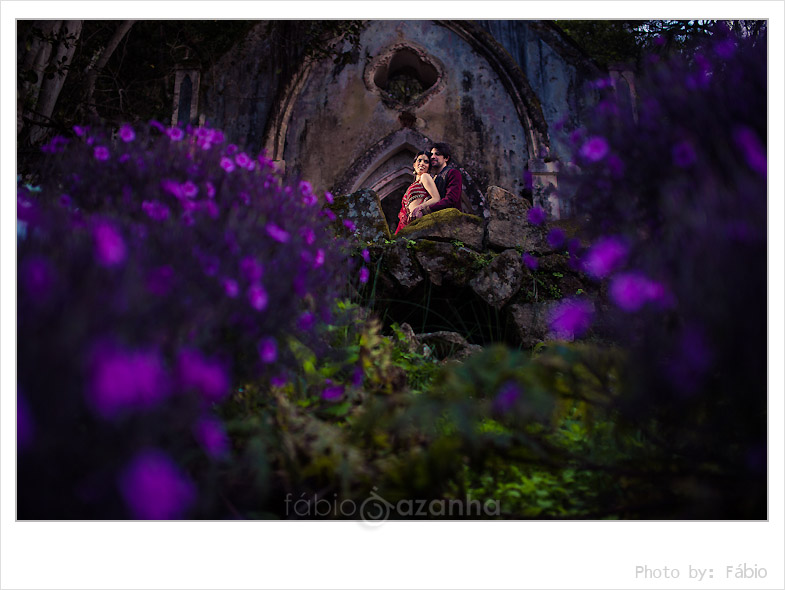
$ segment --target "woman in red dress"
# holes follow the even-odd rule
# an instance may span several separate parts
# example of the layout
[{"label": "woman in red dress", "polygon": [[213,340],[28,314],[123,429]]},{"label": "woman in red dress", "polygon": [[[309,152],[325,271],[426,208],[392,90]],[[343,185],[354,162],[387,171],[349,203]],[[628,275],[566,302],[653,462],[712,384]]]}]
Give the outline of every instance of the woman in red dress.
[{"label": "woman in red dress", "polygon": [[414,210],[421,206],[434,204],[440,200],[440,196],[433,179],[428,172],[430,168],[430,153],[423,151],[416,155],[413,164],[414,174],[415,180],[408,188],[402,200],[401,209],[398,216],[399,223],[395,233],[396,234],[413,220],[412,214]]}]

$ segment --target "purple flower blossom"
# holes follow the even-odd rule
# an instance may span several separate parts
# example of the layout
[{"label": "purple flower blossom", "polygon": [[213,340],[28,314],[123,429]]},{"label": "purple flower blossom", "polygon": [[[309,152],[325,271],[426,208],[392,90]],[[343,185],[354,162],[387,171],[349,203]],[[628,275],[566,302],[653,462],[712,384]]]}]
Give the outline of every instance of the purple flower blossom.
[{"label": "purple flower blossom", "polygon": [[524,253],[522,257],[523,262],[528,269],[533,270],[537,270],[539,263],[538,258],[535,257],[528,253]]},{"label": "purple flower blossom", "polygon": [[366,263],[370,263],[370,256],[369,252],[367,248],[366,248],[362,250],[361,255],[363,259]]},{"label": "purple flower blossom", "polygon": [[239,149],[237,145],[233,144],[229,144],[226,148],[225,152],[227,156],[232,156],[237,153]]},{"label": "purple flower blossom", "polygon": [[212,182],[208,181],[206,183],[206,191],[208,198],[212,199],[215,195],[216,191],[214,186]]},{"label": "purple flower blossom", "polygon": [[244,152],[240,152],[235,155],[234,160],[239,167],[243,168],[247,168],[253,163],[250,157]]},{"label": "purple flower blossom", "polygon": [[316,317],[312,313],[308,312],[304,312],[298,319],[298,329],[302,331],[308,331],[315,325]]},{"label": "purple flower blossom", "polygon": [[56,135],[46,144],[40,149],[45,153],[59,153],[63,152],[65,147],[68,143],[68,139],[62,136]]},{"label": "purple flower blossom", "polygon": [[173,286],[174,278],[174,271],[170,265],[165,265],[151,269],[147,274],[146,279],[146,287],[149,292],[159,296],[164,296],[168,294]]},{"label": "purple flower blossom", "polygon": [[89,127],[84,127],[76,125],[72,127],[77,136],[81,137],[85,137],[89,129]]},{"label": "purple flower blossom", "polygon": [[21,451],[29,447],[33,441],[35,430],[32,414],[26,399],[17,390],[16,425],[17,449]]},{"label": "purple flower blossom", "polygon": [[693,165],[697,158],[695,151],[691,143],[687,140],[683,140],[674,145],[672,149],[672,157],[674,164],[683,168],[687,168]]},{"label": "purple flower blossom", "polygon": [[183,389],[199,391],[204,397],[211,401],[218,401],[230,394],[230,384],[226,369],[220,361],[206,358],[197,351],[190,349],[185,349],[180,351],[177,362],[180,384]]},{"label": "purple flower blossom", "polygon": [[170,213],[167,206],[157,201],[144,201],[142,204],[142,210],[152,219],[158,221],[163,221],[168,219]]},{"label": "purple flower blossom", "polygon": [[345,220],[344,219],[343,224],[350,232],[354,232],[356,231],[356,227],[354,223],[350,220]]},{"label": "purple flower blossom", "polygon": [[567,299],[560,302],[553,308],[550,314],[549,323],[550,328],[557,338],[570,339],[583,335],[590,327],[594,310],[593,305],[588,301],[580,299]]},{"label": "purple flower blossom", "polygon": [[652,280],[638,272],[630,272],[617,275],[613,278],[609,287],[609,294],[612,301],[622,310],[630,312],[636,311],[649,302],[667,303],[667,291],[663,285]]},{"label": "purple flower blossom", "polygon": [[734,140],[737,146],[743,153],[749,166],[756,172],[762,176],[767,176],[767,161],[766,150],[761,143],[754,131],[748,127],[744,126],[739,126],[734,129],[733,134]]},{"label": "purple flower blossom", "polygon": [[364,371],[362,366],[357,366],[353,372],[351,378],[351,382],[354,387],[358,388],[362,387],[364,380]]},{"label": "purple flower blossom", "polygon": [[126,143],[130,142],[134,140],[136,136],[134,130],[132,126],[128,124],[123,124],[125,125],[121,126],[118,132],[119,137]]},{"label": "purple flower blossom", "polygon": [[316,253],[315,259],[314,262],[314,268],[317,268],[324,264],[325,258],[325,254],[323,249],[318,249]]},{"label": "purple flower blossom", "polygon": [[307,245],[311,245],[315,242],[316,238],[315,232],[310,227],[306,227],[301,230],[301,234],[304,240]]},{"label": "purple flower blossom", "polygon": [[247,294],[249,302],[253,308],[258,311],[262,311],[268,306],[268,295],[264,288],[259,284],[255,284],[248,288]]},{"label": "purple flower blossom", "polygon": [[183,196],[187,198],[191,198],[195,197],[198,193],[198,188],[193,182],[189,180],[182,184],[180,188],[181,188],[181,192]]},{"label": "purple flower blossom", "polygon": [[595,278],[602,278],[606,277],[616,270],[626,259],[628,252],[628,248],[619,238],[613,237],[606,237],[597,241],[590,249],[586,255],[583,266],[586,273]]},{"label": "purple flower blossom", "polygon": [[105,161],[109,159],[110,155],[108,148],[101,146],[96,146],[94,149],[94,158],[100,161]]},{"label": "purple flower blossom", "polygon": [[220,165],[227,173],[231,173],[235,168],[235,164],[230,158],[226,157],[222,157],[220,161]]},{"label": "purple flower blossom", "polygon": [[275,387],[284,387],[287,383],[287,379],[285,375],[278,375],[271,378],[270,381],[271,385]]},{"label": "purple flower blossom", "polygon": [[274,240],[280,243],[284,243],[288,242],[289,238],[289,233],[284,230],[271,222],[266,224],[266,230],[269,236]]},{"label": "purple flower blossom", "polygon": [[277,344],[275,338],[268,337],[262,339],[258,344],[257,348],[258,350],[259,356],[263,363],[268,364],[274,363],[277,359]]},{"label": "purple flower blossom", "polygon": [[230,442],[223,425],[221,421],[213,417],[204,417],[197,421],[193,428],[195,437],[207,455],[213,458],[222,458],[227,456],[230,450]]},{"label": "purple flower blossom", "polygon": [[370,273],[367,267],[363,266],[360,270],[359,277],[360,283],[364,284],[368,282]]},{"label": "purple flower blossom", "polygon": [[494,399],[492,405],[494,410],[498,413],[508,413],[523,394],[518,384],[513,381],[508,381],[502,385]]},{"label": "purple flower blossom", "polygon": [[566,235],[564,231],[560,228],[554,228],[549,231],[546,238],[549,245],[554,249],[559,248],[563,245],[566,239]]},{"label": "purple flower blossom", "polygon": [[226,278],[222,280],[222,285],[227,296],[231,298],[235,298],[239,293],[239,287],[237,282],[232,279]]},{"label": "purple flower blossom", "polygon": [[212,219],[217,219],[220,214],[220,210],[217,204],[214,201],[210,200],[203,203],[202,206],[203,208]]},{"label": "purple flower blossom", "polygon": [[333,194],[329,192],[325,192],[325,199],[327,203],[332,204],[334,203],[334,198]]},{"label": "purple flower blossom", "polygon": [[546,213],[542,208],[538,206],[534,206],[528,210],[527,218],[529,223],[533,225],[539,226],[545,221],[546,217]]},{"label": "purple flower blossom", "polygon": [[185,136],[184,132],[181,128],[177,127],[173,127],[166,130],[167,136],[173,141],[181,141]]},{"label": "purple flower blossom", "polygon": [[151,350],[129,351],[114,347],[100,346],[94,356],[92,367],[91,385],[88,389],[88,400],[95,411],[101,416],[108,419],[113,418],[128,410],[141,409],[150,409],[171,394],[170,381],[159,354]]},{"label": "purple flower blossom", "polygon": [[27,258],[20,266],[19,275],[20,283],[24,288],[27,295],[36,302],[41,302],[51,295],[51,291],[55,283],[55,268],[48,258],[39,255],[35,255]]},{"label": "purple flower blossom", "polygon": [[609,146],[607,142],[603,137],[594,136],[587,139],[583,144],[580,150],[580,153],[583,158],[590,162],[596,162],[601,160],[609,153]]},{"label": "purple flower blossom", "polygon": [[115,266],[122,263],[126,258],[127,252],[125,242],[119,232],[110,222],[102,221],[97,223],[93,229],[93,234],[95,245],[95,253],[97,261],[100,265],[107,267]]},{"label": "purple flower blossom", "polygon": [[149,120],[149,125],[157,130],[162,133],[163,133],[167,130],[166,129],[163,124],[155,120]]},{"label": "purple flower blossom", "polygon": [[243,258],[240,264],[240,271],[244,278],[250,283],[258,283],[261,279],[263,275],[263,267],[254,257],[248,256]]},{"label": "purple flower blossom", "polygon": [[326,387],[322,390],[321,397],[325,400],[330,401],[334,401],[340,399],[344,394],[346,388],[342,385],[334,385],[330,379],[326,379],[325,382]]},{"label": "purple flower blossom", "polygon": [[125,468],[119,478],[120,491],[133,517],[140,520],[159,520],[178,519],[184,516],[196,500],[196,488],[190,480],[171,459],[169,456],[158,450],[145,450],[137,455]]}]

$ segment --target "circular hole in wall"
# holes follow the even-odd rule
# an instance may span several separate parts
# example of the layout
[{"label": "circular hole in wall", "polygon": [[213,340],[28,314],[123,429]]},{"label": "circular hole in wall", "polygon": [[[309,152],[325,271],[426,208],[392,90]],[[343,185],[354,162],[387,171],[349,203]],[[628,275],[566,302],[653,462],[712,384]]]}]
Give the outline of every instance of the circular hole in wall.
[{"label": "circular hole in wall", "polygon": [[379,66],[373,74],[373,82],[383,92],[392,99],[404,105],[410,104],[435,85],[439,77],[437,69],[412,49],[402,48],[397,50],[388,62]]}]

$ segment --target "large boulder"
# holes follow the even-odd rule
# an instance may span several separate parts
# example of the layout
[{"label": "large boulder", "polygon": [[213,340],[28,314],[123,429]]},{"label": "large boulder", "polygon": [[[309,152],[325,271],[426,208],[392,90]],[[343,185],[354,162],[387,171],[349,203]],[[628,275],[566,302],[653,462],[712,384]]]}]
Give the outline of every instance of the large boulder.
[{"label": "large boulder", "polygon": [[415,249],[417,260],[431,283],[435,286],[440,286],[444,283],[459,286],[466,284],[471,276],[471,271],[477,260],[477,255],[464,247],[459,247],[450,243],[425,240],[419,240]]},{"label": "large boulder", "polygon": [[478,296],[492,307],[499,309],[505,305],[519,290],[525,273],[520,254],[517,250],[506,250],[494,258],[487,267],[483,269],[469,281],[469,285]]},{"label": "large boulder", "polygon": [[417,219],[399,231],[396,236],[412,240],[426,239],[445,242],[459,241],[474,250],[481,251],[483,247],[484,224],[482,218],[475,215],[465,214],[453,208],[449,208],[434,212]]},{"label": "large boulder", "polygon": [[423,282],[424,279],[418,267],[412,252],[403,242],[398,242],[385,249],[383,256],[383,262],[387,271],[395,280],[405,292],[409,292],[418,285]]},{"label": "large boulder", "polygon": [[[336,197],[334,201],[329,207],[337,216],[339,224],[345,221],[351,221],[356,228],[354,235],[362,241],[369,242],[380,242],[386,239],[391,241],[392,237],[384,215],[379,197],[375,191],[368,189],[362,189],[357,192]],[[341,231],[345,232],[346,228],[342,226]]]},{"label": "large boulder", "polygon": [[504,249],[520,247],[529,252],[544,252],[553,250],[547,244],[545,227],[532,225],[528,220],[528,212],[531,207],[528,201],[497,186],[490,186],[486,194],[487,211],[489,216],[487,246],[493,249]]}]

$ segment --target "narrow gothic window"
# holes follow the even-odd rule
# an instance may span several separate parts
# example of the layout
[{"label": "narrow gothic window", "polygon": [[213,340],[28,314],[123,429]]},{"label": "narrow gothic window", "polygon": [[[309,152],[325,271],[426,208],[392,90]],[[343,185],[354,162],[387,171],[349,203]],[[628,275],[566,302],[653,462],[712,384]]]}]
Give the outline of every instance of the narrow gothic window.
[{"label": "narrow gothic window", "polygon": [[177,123],[190,123],[191,113],[191,104],[193,91],[193,87],[191,79],[189,75],[185,75],[181,83],[179,99]]}]

